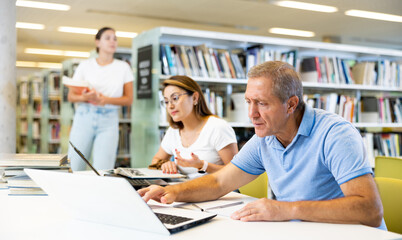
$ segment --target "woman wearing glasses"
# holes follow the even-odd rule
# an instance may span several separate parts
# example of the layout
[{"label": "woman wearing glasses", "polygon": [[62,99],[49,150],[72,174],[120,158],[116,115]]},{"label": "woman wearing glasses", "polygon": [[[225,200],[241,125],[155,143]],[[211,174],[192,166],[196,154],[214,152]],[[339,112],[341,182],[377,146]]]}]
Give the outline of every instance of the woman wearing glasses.
[{"label": "woman wearing glasses", "polygon": [[166,107],[170,127],[167,131],[162,141],[159,149],[152,161],[152,164],[169,159],[174,156],[175,161],[168,161],[162,165],[162,171],[166,173],[177,173],[179,169],[182,174],[187,174],[189,178],[194,178],[200,176],[204,173],[211,173],[218,170],[231,161],[233,157],[238,151],[236,137],[233,129],[223,120],[213,115],[207,107],[203,94],[199,85],[193,80],[186,76],[173,76],[163,82],[163,93],[164,99],[162,102],[163,107]]}]

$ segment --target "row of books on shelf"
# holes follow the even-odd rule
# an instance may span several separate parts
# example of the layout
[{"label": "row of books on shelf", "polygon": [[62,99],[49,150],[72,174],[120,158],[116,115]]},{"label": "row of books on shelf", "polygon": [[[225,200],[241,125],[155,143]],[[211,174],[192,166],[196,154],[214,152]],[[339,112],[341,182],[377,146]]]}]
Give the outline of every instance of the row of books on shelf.
[{"label": "row of books on shelf", "polygon": [[56,72],[53,72],[48,75],[48,81],[49,91],[49,95],[59,95],[60,91],[60,73]]},{"label": "row of books on shelf", "polygon": [[50,121],[48,126],[49,130],[49,140],[53,141],[56,140],[60,140],[60,133],[61,127],[60,122],[56,121]]},{"label": "row of books on shelf", "polygon": [[42,109],[42,105],[41,101],[33,101],[33,108],[34,114],[40,114]]},{"label": "row of books on shelf", "polygon": [[210,48],[204,45],[196,46],[189,46],[160,44],[160,55],[162,66],[162,73],[166,75],[186,75],[195,77],[214,78],[230,78],[245,79],[247,73],[251,67],[266,61],[282,61],[287,62],[295,67],[297,71],[301,73],[303,81],[321,83],[346,84],[358,84],[376,86],[394,87],[398,88],[402,87],[402,64],[384,59],[376,61],[358,61],[354,59],[344,59],[331,56],[317,56],[298,58],[297,50],[286,51],[274,49],[269,49],[263,46],[257,46],[251,47],[245,50],[239,49],[230,50]]},{"label": "row of books on shelf", "polygon": [[[233,93],[229,100],[229,104],[225,104],[227,100],[223,97],[223,93],[209,90],[209,88],[204,88],[203,92],[206,103],[211,113],[230,122],[250,123],[248,116],[248,107],[245,101],[244,94],[243,92],[239,93]],[[165,107],[161,106],[160,115],[160,124],[167,125],[167,112]],[[159,96],[161,102],[164,98],[161,91],[159,91]]]},{"label": "row of books on shelf", "polygon": [[50,100],[49,102],[49,106],[50,114],[53,115],[60,115],[60,101],[58,100]]},{"label": "row of books on shelf", "polygon": [[28,105],[23,103],[20,103],[19,105],[20,117],[26,117],[27,115],[27,109]]},{"label": "row of books on shelf", "polygon": [[21,120],[20,123],[20,130],[19,128],[20,135],[27,135],[28,131],[28,124],[27,120]]},{"label": "row of books on shelf", "polygon": [[28,99],[28,82],[26,81],[21,81],[19,87],[19,98],[22,99]]},{"label": "row of books on shelf", "polygon": [[40,99],[42,96],[43,91],[42,88],[42,82],[39,80],[35,80],[31,82],[31,89],[32,93],[31,93],[33,98],[36,99]]},{"label": "row of books on shelf", "polygon": [[31,143],[30,149],[27,150],[31,153],[41,153],[41,140],[39,139],[33,139]]},{"label": "row of books on shelf", "polygon": [[131,119],[131,106],[122,106],[119,110],[119,118],[122,119]]},{"label": "row of books on shelf", "polygon": [[125,155],[130,154],[130,144],[131,140],[130,139],[131,133],[131,129],[130,124],[126,123],[124,123],[119,125],[119,134],[118,153],[120,155]]},{"label": "row of books on shelf", "polygon": [[369,162],[372,167],[375,167],[375,156],[382,156],[401,157],[402,153],[402,133],[363,133],[363,141],[367,150]]},{"label": "row of books on shelf", "polygon": [[[162,73],[165,75],[186,75],[195,77],[214,78],[233,78],[242,79],[246,78],[246,73],[241,59],[243,55],[239,55],[236,50],[229,51],[229,50],[209,48],[206,45],[194,46],[172,45],[164,44],[160,44],[160,56],[162,64]],[[244,54],[241,51],[240,54]]]},{"label": "row of books on shelf", "polygon": [[355,60],[336,58],[337,57],[319,57],[310,57],[301,59],[300,70],[301,76],[303,81],[308,82],[342,84],[357,84],[373,86],[393,87],[398,88],[402,87],[402,71],[401,73],[402,64],[388,60],[370,61],[361,61],[359,62]]},{"label": "row of books on shelf", "polygon": [[402,123],[402,111],[401,98],[393,97],[362,97],[359,99],[355,97],[333,93],[328,94],[324,94],[304,95],[304,101],[309,105],[313,107],[323,109],[330,112],[335,113],[343,117],[348,121],[355,123]]},{"label": "row of books on shelf", "polygon": [[32,138],[35,139],[40,139],[40,124],[39,120],[34,120],[32,123]]},{"label": "row of books on shelf", "polygon": [[48,145],[48,153],[51,154],[61,154],[61,145],[58,143],[51,143],[49,144]]},{"label": "row of books on shelf", "polygon": [[246,53],[245,51],[246,56],[246,60],[245,64],[247,71],[247,72],[254,66],[263,63],[267,61],[281,61],[286,62],[295,67],[297,66],[298,59],[297,56],[297,52],[296,50],[286,51],[276,49],[272,49],[259,45],[247,48]]},{"label": "row of books on shelf", "polygon": [[47,170],[69,172],[70,168],[66,154],[0,154],[0,189],[7,189],[9,190],[8,194],[13,196],[26,195],[47,195],[44,191],[36,185],[36,183],[27,176],[24,171],[24,168],[31,168]]}]

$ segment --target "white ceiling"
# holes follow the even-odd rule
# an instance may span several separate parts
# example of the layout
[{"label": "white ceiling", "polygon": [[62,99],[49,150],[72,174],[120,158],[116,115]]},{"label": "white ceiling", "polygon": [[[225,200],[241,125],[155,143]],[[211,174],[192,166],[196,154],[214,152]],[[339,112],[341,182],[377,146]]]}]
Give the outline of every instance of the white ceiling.
[{"label": "white ceiling", "polygon": [[[402,23],[389,22],[352,17],[343,14],[347,9],[355,9],[380,12],[398,15],[402,15],[402,0],[310,0],[306,2],[329,5],[338,7],[339,11],[335,13],[323,13],[285,8],[273,5],[267,0],[106,0],[40,0],[42,1],[67,4],[71,6],[71,10],[65,12],[17,7],[17,21],[22,22],[40,23],[45,25],[46,30],[37,30],[17,29],[17,60],[28,61],[62,62],[65,57],[26,54],[22,52],[27,47],[84,51],[91,51],[94,47],[94,36],[88,35],[64,33],[56,31],[59,26],[68,26],[90,28],[100,28],[104,26],[110,26],[119,31],[140,32],[160,26],[165,26],[248,34],[276,37],[286,37],[268,33],[267,28],[278,27],[312,31],[316,33],[316,37],[307,39],[319,41],[325,36],[337,36],[344,43],[402,49]],[[131,47],[131,39],[119,38],[119,47]]]}]

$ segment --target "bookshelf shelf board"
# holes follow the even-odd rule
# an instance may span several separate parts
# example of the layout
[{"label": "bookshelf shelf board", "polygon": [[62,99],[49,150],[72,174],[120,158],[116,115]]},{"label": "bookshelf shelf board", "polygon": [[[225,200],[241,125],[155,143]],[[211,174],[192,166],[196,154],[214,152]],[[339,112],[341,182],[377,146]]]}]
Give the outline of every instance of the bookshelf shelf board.
[{"label": "bookshelf shelf board", "polygon": [[131,119],[129,118],[120,118],[119,121],[119,123],[131,123]]},{"label": "bookshelf shelf board", "polygon": [[58,120],[62,117],[59,115],[49,115],[49,119],[52,120]]},{"label": "bookshelf shelf board", "polygon": [[[54,94],[56,93],[52,93],[52,95],[49,95],[49,100],[61,100],[61,96],[59,95]],[[59,94],[58,92],[57,94]]]},{"label": "bookshelf shelf board", "polygon": [[33,117],[35,119],[40,119],[41,117],[41,115],[39,114],[34,114]]},{"label": "bookshelf shelf board", "polygon": [[402,128],[402,124],[400,123],[353,123],[354,126],[358,128]]},{"label": "bookshelf shelf board", "polygon": [[129,154],[119,154],[118,153],[117,158],[131,158],[131,155]]},{"label": "bookshelf shelf board", "polygon": [[369,91],[388,92],[402,92],[402,88],[389,87],[379,86],[374,86],[355,84],[339,84],[321,83],[303,82],[303,87],[306,88],[327,89],[332,89],[337,90],[341,89],[346,90],[360,90]]},{"label": "bookshelf shelf board", "polygon": [[[239,84],[243,85],[247,84],[247,79],[241,79],[223,78],[213,78],[195,77],[190,77],[197,82],[210,83],[219,84]],[[171,76],[165,75],[161,75],[160,78],[162,80],[168,79]]]},{"label": "bookshelf shelf board", "polygon": [[47,143],[52,144],[60,144],[60,139],[49,139],[49,142]]}]

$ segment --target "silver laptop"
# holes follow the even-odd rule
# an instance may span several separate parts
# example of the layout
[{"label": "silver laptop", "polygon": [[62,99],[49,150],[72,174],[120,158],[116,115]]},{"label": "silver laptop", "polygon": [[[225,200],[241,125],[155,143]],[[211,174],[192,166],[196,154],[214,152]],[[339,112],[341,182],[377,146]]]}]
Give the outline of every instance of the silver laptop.
[{"label": "silver laptop", "polygon": [[205,222],[216,216],[216,214],[156,205],[151,208],[124,178],[111,178],[92,175],[75,174],[33,169],[25,169],[25,172],[54,200],[60,203],[65,207],[69,209],[75,219],[135,229],[143,231],[167,235],[192,227]]}]

